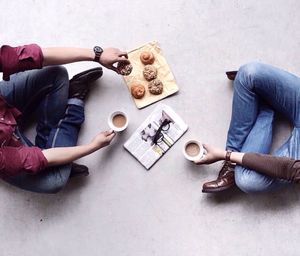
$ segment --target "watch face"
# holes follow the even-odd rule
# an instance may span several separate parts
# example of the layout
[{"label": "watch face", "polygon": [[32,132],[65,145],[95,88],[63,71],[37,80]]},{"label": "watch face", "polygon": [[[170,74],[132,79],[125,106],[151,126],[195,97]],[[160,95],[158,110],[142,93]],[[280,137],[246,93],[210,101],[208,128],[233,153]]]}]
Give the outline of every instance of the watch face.
[{"label": "watch face", "polygon": [[102,53],[103,51],[103,49],[101,47],[97,46],[94,47],[94,52],[97,53]]}]

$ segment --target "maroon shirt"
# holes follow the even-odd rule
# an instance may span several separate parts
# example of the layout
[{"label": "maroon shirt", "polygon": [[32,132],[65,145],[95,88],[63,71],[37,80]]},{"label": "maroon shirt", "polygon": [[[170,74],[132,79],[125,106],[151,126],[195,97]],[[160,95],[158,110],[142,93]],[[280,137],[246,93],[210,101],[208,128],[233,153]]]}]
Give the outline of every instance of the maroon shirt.
[{"label": "maroon shirt", "polygon": [[[6,102],[4,98],[0,94],[0,174],[2,177],[13,176],[23,171],[34,174],[44,169],[47,165],[47,161],[39,147],[29,147],[21,143],[14,135],[15,128],[17,124],[16,120],[21,114],[21,112]],[[16,47],[12,47],[5,45],[0,48],[0,72],[3,72],[3,79],[7,81],[10,75],[22,71],[38,68],[42,68],[43,58],[41,48],[35,44]]]}]

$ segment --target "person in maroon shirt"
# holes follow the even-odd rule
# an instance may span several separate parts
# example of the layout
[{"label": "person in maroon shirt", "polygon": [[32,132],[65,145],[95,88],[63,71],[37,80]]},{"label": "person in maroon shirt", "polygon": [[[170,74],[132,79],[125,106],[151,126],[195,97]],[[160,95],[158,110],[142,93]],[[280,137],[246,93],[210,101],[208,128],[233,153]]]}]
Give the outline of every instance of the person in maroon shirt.
[{"label": "person in maroon shirt", "polygon": [[[68,74],[65,68],[59,65],[80,61],[94,61],[109,69],[119,73],[116,64],[129,64],[127,53],[115,48],[109,48],[103,49],[97,46],[93,49],[57,47],[49,48],[42,48],[35,44],[14,47],[3,45],[0,49],[0,70],[3,74],[3,79],[0,83],[0,174],[3,179],[11,184],[26,190],[43,193],[56,193],[64,187],[70,177],[88,174],[88,167],[73,163],[73,161],[110,144],[115,135],[111,130],[99,133],[90,143],[80,146],[76,146],[80,127],[84,120],[84,100],[89,90],[89,84],[102,76],[102,68],[100,67],[85,71],[75,76],[69,81]],[[22,132],[27,122],[34,113],[37,118],[37,123],[35,144],[31,143]]]}]

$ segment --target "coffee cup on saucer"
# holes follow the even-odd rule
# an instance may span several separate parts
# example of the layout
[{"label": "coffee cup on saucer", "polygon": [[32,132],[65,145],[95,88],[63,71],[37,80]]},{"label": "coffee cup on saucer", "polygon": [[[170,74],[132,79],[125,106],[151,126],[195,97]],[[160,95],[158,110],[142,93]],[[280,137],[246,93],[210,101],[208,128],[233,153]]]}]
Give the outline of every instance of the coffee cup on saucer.
[{"label": "coffee cup on saucer", "polygon": [[201,142],[200,142],[196,140],[189,140],[184,144],[183,153],[186,159],[190,161],[194,161],[199,160],[203,157],[204,153],[204,148]]},{"label": "coffee cup on saucer", "polygon": [[125,130],[127,128],[128,124],[128,116],[125,112],[121,111],[115,111],[109,115],[108,120],[108,124],[110,128],[116,132],[121,132]]}]

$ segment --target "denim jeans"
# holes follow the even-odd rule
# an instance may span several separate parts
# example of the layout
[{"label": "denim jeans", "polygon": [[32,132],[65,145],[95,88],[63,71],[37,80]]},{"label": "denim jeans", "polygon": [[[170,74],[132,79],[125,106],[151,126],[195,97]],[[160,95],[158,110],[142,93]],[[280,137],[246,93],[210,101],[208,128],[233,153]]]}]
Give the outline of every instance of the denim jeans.
[{"label": "denim jeans", "polygon": [[[269,154],[272,141],[272,132],[274,116],[274,111],[282,114],[289,119],[294,127],[290,136],[286,142],[274,151],[273,155],[290,157],[296,159],[300,159],[300,79],[294,75],[269,65],[254,62],[245,65],[240,68],[234,82],[234,90],[231,121],[228,133],[226,148],[234,151],[249,152],[255,152]],[[235,180],[238,187],[243,191],[247,193],[263,192],[272,190],[288,184],[288,181],[270,177],[249,169],[240,166],[236,166],[235,171]]]},{"label": "denim jeans", "polygon": [[[34,144],[29,141],[22,132],[22,128],[34,113],[37,119],[35,145],[44,150],[45,149],[54,147],[75,146],[77,142],[80,127],[84,120],[84,110],[83,101],[76,99],[68,99],[69,81],[67,70],[63,67],[59,66],[54,66],[50,67],[46,67],[40,70],[28,71],[12,75],[9,82],[0,81],[0,92],[4,97],[8,103],[18,108],[23,113],[17,132],[23,143],[29,146],[33,146]],[[5,180],[9,183],[23,189],[35,192],[44,193],[55,193],[61,190],[65,185],[69,178],[71,170],[71,164],[60,166],[50,167],[35,175],[23,173]]]}]

